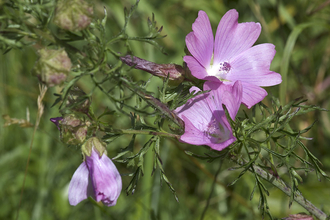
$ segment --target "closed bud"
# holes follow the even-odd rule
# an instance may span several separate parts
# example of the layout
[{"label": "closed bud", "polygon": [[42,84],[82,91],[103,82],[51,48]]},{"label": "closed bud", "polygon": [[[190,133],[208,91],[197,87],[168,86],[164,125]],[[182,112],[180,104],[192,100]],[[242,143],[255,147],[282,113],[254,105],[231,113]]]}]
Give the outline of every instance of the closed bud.
[{"label": "closed bud", "polygon": [[64,49],[59,49],[55,50],[51,49],[45,49],[38,50],[39,55],[39,59],[36,63],[33,70],[34,74],[38,77],[41,82],[50,87],[62,84],[66,80],[67,76],[70,71],[71,67],[71,61]]},{"label": "closed bud", "polygon": [[106,153],[106,144],[95,137],[93,137],[88,139],[82,147],[82,151],[84,156],[84,160],[75,172],[70,182],[69,189],[69,203],[74,206],[86,199],[90,196],[98,202],[102,202],[105,206],[114,206],[117,202],[117,200],[121,192],[122,186],[122,180],[120,175],[116,167]]},{"label": "closed bud", "polygon": [[128,55],[121,57],[122,62],[130,66],[134,66],[134,68],[138,69],[143,70],[161,78],[165,78],[169,76],[169,80],[176,81],[180,84],[184,79],[184,70],[180,65],[172,64],[159,64],[148,61],[134,56]]},{"label": "closed bud", "polygon": [[69,0],[71,1],[63,0],[58,0],[57,4],[56,5],[55,13],[53,21],[57,26],[63,29],[71,31],[80,31],[84,29],[89,26],[92,20],[93,14],[93,6],[89,3],[83,0]]},{"label": "closed bud", "polygon": [[50,118],[51,123],[52,121],[57,127],[59,131],[60,129],[60,124],[59,124],[61,120],[62,122],[63,118],[64,117],[57,117],[55,118]]},{"label": "closed bud", "polygon": [[91,123],[83,117],[82,116],[80,117],[74,114],[69,114],[64,116],[62,120],[59,121],[60,133],[60,135],[61,141],[67,144],[72,145],[77,145],[82,144],[85,140],[87,135],[88,127],[89,127]]}]

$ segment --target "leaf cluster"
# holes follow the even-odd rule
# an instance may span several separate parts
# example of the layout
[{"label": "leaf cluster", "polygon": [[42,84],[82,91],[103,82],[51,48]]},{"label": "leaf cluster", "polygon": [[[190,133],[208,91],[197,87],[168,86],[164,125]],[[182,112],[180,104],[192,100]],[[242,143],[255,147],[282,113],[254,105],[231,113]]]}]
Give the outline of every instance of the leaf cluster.
[{"label": "leaf cluster", "polygon": [[[234,185],[248,171],[254,175],[255,180],[255,184],[250,197],[251,201],[257,188],[260,194],[259,203],[259,208],[262,212],[262,217],[266,214],[272,219],[267,200],[269,193],[267,186],[263,182],[255,168],[260,168],[268,174],[273,180],[288,179],[289,183],[287,187],[291,189],[290,200],[290,207],[296,195],[301,193],[298,188],[299,182],[303,181],[302,174],[307,174],[314,171],[319,181],[322,176],[330,181],[329,177],[321,168],[321,163],[303,143],[312,139],[301,136],[310,130],[315,123],[302,130],[294,131],[290,125],[290,121],[295,117],[315,110],[326,111],[326,109],[311,105],[304,104],[307,100],[299,98],[289,102],[286,106],[281,106],[278,99],[272,97],[273,108],[270,108],[261,102],[256,105],[252,108],[252,115],[249,117],[244,111],[244,117],[237,117],[234,122],[230,117],[224,105],[223,106],[226,111],[227,118],[230,122],[237,141],[220,153],[216,152],[212,152],[211,154],[199,155],[190,152],[186,152],[187,154],[210,162],[217,159],[228,159],[234,161],[238,166],[230,168],[230,170],[236,170],[243,169],[236,179],[228,185]],[[298,148],[302,149],[303,155],[298,153]]]}]

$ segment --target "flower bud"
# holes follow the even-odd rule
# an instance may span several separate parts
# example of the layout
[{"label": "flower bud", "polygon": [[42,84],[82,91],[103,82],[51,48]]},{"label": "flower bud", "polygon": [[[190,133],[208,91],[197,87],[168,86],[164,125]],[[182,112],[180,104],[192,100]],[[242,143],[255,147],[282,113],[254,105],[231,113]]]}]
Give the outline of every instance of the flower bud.
[{"label": "flower bud", "polygon": [[78,87],[73,87],[70,92],[69,92],[67,101],[66,106],[72,110],[79,112],[85,113],[86,115],[89,111],[89,108],[91,104],[91,102],[90,98],[86,97],[86,93]]},{"label": "flower bud", "polygon": [[87,135],[88,127],[92,124],[88,121],[83,118],[85,117],[80,117],[74,114],[69,114],[64,116],[62,120],[59,121],[60,133],[60,137],[61,141],[67,144],[74,145],[82,144],[85,140]]},{"label": "flower bud", "polygon": [[69,0],[71,1],[63,0],[58,0],[57,4],[56,5],[55,13],[53,21],[57,26],[63,29],[68,30],[73,32],[76,31],[80,31],[84,29],[88,26],[89,26],[92,20],[93,14],[93,6],[89,3],[83,0]]},{"label": "flower bud", "polygon": [[106,154],[105,143],[101,142],[98,138],[94,137],[88,139],[82,147],[83,154],[85,159],[75,172],[70,182],[69,189],[69,203],[74,206],[86,199],[89,195],[98,202],[102,202],[105,206],[114,206],[121,192],[122,186],[122,182],[121,177],[116,167],[110,159]]},{"label": "flower bud", "polygon": [[64,49],[52,50],[54,49],[45,49],[38,50],[39,55],[39,59],[36,63],[33,70],[34,74],[38,77],[40,81],[50,87],[62,84],[66,80],[67,76],[70,71],[71,67],[71,61]]},{"label": "flower bud", "polygon": [[130,66],[134,66],[134,68],[143,70],[161,78],[166,78],[169,74],[169,80],[174,80],[179,82],[180,84],[184,79],[184,70],[180,65],[172,64],[157,64],[134,56],[128,55],[121,57],[122,62]]},{"label": "flower bud", "polygon": [[59,122],[63,120],[63,117],[57,117],[55,118],[50,118],[51,123],[52,121],[57,127],[59,131],[60,129],[60,127]]}]

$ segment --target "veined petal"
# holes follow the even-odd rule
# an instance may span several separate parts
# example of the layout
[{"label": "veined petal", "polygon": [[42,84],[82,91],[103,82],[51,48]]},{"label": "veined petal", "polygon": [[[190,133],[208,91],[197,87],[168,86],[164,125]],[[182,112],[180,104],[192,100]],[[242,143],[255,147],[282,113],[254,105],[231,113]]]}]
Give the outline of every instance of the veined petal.
[{"label": "veined petal", "polygon": [[213,45],[214,39],[211,26],[209,19],[207,15],[204,11],[199,11],[197,19],[195,21],[192,26],[193,32],[189,33],[186,37],[186,44],[189,51],[204,68],[208,68],[213,54]]},{"label": "veined petal", "polygon": [[[190,108],[193,103],[193,99],[189,99],[186,104],[183,105],[175,109],[175,113],[180,117],[180,113],[181,115],[183,111],[185,111]],[[201,91],[198,87],[192,86],[189,90],[190,93],[195,93]]]},{"label": "veined petal", "polygon": [[203,89],[204,91],[209,90],[217,90],[223,83],[223,82],[219,80],[218,82],[212,81],[206,81],[203,85]]},{"label": "veined petal", "polygon": [[95,198],[96,202],[102,201],[105,205],[110,206],[115,205],[120,194],[122,187],[122,182],[121,177],[117,169],[111,160],[104,153],[100,158],[98,153],[93,149],[90,157],[86,156],[86,161],[88,165],[90,173],[90,176],[92,180],[94,188]]},{"label": "veined petal", "polygon": [[236,81],[233,86],[228,85],[227,86],[227,91],[224,92],[223,95],[222,101],[224,105],[225,105],[232,120],[235,120],[235,118],[241,104],[242,100],[243,93],[243,89],[242,85],[240,81]]},{"label": "veined petal", "polygon": [[272,86],[281,83],[281,75],[275,72],[269,70],[271,62],[274,57],[276,52],[275,50],[275,46],[272,44],[265,43],[267,44],[262,44],[254,46],[237,56],[233,58],[230,62],[232,66],[232,71],[228,74],[227,79],[231,81],[241,80],[242,82],[246,82],[254,85],[261,86]]},{"label": "veined petal", "polygon": [[183,59],[187,64],[188,67],[191,72],[191,74],[195,77],[199,79],[205,79],[203,78],[207,77],[207,73],[205,68],[193,57],[189,56],[184,56]]},{"label": "veined petal", "polygon": [[188,143],[194,145],[203,145],[207,144],[207,138],[206,138],[204,133],[200,130],[195,127],[188,118],[183,115],[182,116],[183,121],[184,119],[185,125],[185,133],[180,137],[180,141],[186,143]]},{"label": "veined petal", "polygon": [[[183,121],[184,119],[185,125],[185,133],[180,137],[180,141],[186,143],[194,145],[207,145],[213,149],[219,151],[225,148],[235,141],[236,139],[233,135],[231,131],[226,126],[226,132],[230,132],[228,138],[222,142],[216,142],[217,138],[213,138],[206,132],[198,129],[192,124],[190,120],[189,120],[184,116],[182,116]],[[227,120],[226,118],[222,118],[222,120]]]},{"label": "veined petal", "polygon": [[234,9],[227,12],[222,18],[218,26],[215,38],[214,53],[214,64],[227,61],[231,58],[243,52],[249,48],[255,43],[259,36],[261,31],[261,26],[259,23],[251,22],[242,23],[238,24],[238,12]]},{"label": "veined petal", "polygon": [[[231,85],[226,85],[220,82],[206,82],[204,85],[204,89],[211,90],[209,93],[203,94],[195,97],[188,101],[185,105],[180,107],[175,110],[179,117],[185,121],[185,132],[180,139],[183,142],[198,145],[207,145],[214,149],[219,150],[223,149],[237,139],[232,135],[232,131],[222,107],[222,99],[224,95],[228,93],[229,97],[234,95],[229,92],[237,93],[237,85],[241,84],[238,82],[233,90]],[[194,86],[190,91],[199,91]],[[234,110],[230,112],[236,111],[236,105]]]},{"label": "veined petal", "polygon": [[88,188],[89,188],[91,184],[89,176],[89,171],[84,161],[78,168],[73,175],[69,185],[69,201],[70,205],[76,206],[77,204],[83,200],[87,199],[88,195],[89,196],[88,192]]},{"label": "veined petal", "polygon": [[266,90],[258,86],[251,84],[243,82],[242,81],[243,91],[242,103],[248,107],[249,108],[250,108],[254,105],[263,100],[267,94]]},{"label": "veined petal", "polygon": [[197,129],[201,131],[205,130],[208,124],[212,117],[212,113],[208,104],[205,99],[210,94],[203,94],[195,97],[189,100],[188,100],[186,104],[176,109],[175,111],[180,118],[183,119],[182,115],[183,116],[185,116]]},{"label": "veined petal", "polygon": [[213,103],[214,101],[216,107],[214,108],[217,110],[223,109],[221,104],[225,104],[230,115],[233,120],[235,120],[236,115],[239,109],[242,99],[242,92],[243,88],[241,82],[237,80],[232,86],[232,82],[231,84],[226,84],[222,82],[219,83],[215,82],[208,81],[204,83],[203,88],[205,90],[211,90],[209,97],[213,96]]}]

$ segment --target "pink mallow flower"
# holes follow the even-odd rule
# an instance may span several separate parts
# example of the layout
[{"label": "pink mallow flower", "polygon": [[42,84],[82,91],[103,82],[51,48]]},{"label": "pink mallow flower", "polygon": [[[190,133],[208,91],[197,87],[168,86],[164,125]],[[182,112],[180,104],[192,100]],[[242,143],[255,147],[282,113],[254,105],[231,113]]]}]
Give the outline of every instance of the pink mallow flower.
[{"label": "pink mallow flower", "polygon": [[232,84],[239,79],[242,82],[243,92],[242,102],[249,108],[262,100],[268,94],[261,86],[272,86],[281,83],[281,75],[275,72],[269,70],[271,62],[276,52],[273,44],[266,43],[257,45],[252,47],[260,35],[261,29],[261,24],[253,22],[238,23],[238,12],[233,9],[227,12],[222,18],[218,26],[214,40],[213,34],[208,16],[204,11],[199,11],[198,16],[192,26],[193,31],[186,36],[186,44],[188,49],[192,56],[185,56],[183,59],[187,64],[193,76],[199,79],[218,82],[222,81],[225,84]]},{"label": "pink mallow flower", "polygon": [[[214,149],[219,151],[224,149],[237,139],[233,136],[232,130],[223,109],[222,104],[224,104],[228,110],[230,117],[234,120],[240,106],[242,98],[242,86],[240,81],[236,81],[233,86],[209,81],[204,83],[204,90],[212,90],[208,93],[199,95],[191,99],[184,105],[176,109],[175,111],[180,118],[184,120],[185,124],[185,133],[180,137],[180,141],[195,145],[207,145]],[[189,92],[197,92],[201,90],[196,87],[192,87]]]},{"label": "pink mallow flower", "polygon": [[85,159],[75,172],[70,183],[69,188],[69,203],[74,206],[86,199],[90,196],[98,202],[102,201],[103,204],[107,206],[114,206],[121,192],[122,186],[122,182],[121,177],[116,167],[106,154],[105,148],[99,148],[95,145],[102,145],[104,144],[94,137],[87,140],[87,145],[89,144],[90,148],[86,150],[83,149],[83,154]]}]

